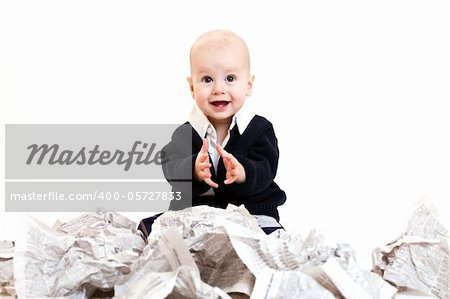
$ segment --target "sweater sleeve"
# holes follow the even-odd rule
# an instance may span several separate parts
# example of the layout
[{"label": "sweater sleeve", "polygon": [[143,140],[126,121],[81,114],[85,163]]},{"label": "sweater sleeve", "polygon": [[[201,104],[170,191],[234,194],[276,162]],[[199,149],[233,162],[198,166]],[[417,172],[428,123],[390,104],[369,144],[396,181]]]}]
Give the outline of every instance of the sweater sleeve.
[{"label": "sweater sleeve", "polygon": [[255,141],[247,155],[236,153],[233,154],[236,158],[244,167],[246,174],[246,180],[244,183],[240,184],[235,183],[230,185],[231,190],[243,196],[248,196],[262,192],[268,188],[275,178],[277,170],[279,156],[279,152],[276,137],[272,126],[270,125]]},{"label": "sweater sleeve", "polygon": [[199,146],[194,143],[192,139],[198,136],[193,136],[194,133],[191,126],[187,124],[185,124],[175,131],[170,142],[162,149],[165,154],[166,162],[162,164],[163,173],[166,179],[176,191],[187,192],[192,193],[193,196],[206,192],[209,188],[209,187],[206,183],[195,180],[193,171],[197,154],[194,149]]}]

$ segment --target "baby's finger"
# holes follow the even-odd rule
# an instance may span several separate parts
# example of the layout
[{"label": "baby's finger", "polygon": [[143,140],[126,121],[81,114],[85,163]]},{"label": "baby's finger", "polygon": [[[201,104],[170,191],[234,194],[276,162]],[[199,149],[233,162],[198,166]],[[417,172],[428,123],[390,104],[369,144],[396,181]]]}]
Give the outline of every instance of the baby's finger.
[{"label": "baby's finger", "polygon": [[224,181],[224,184],[230,184],[236,181],[237,177],[236,179],[236,176],[230,176],[230,178],[229,178]]},{"label": "baby's finger", "polygon": [[237,159],[232,155],[230,154],[231,157],[228,159],[230,167],[234,169],[235,168],[239,165],[239,163]]},{"label": "baby's finger", "polygon": [[233,168],[230,172],[229,170],[230,175],[233,176],[237,176],[238,172],[238,169],[237,168]]},{"label": "baby's finger", "polygon": [[227,159],[223,159],[223,162],[226,169],[228,170],[230,167],[231,166],[229,160]]},{"label": "baby's finger", "polygon": [[205,181],[205,183],[214,188],[218,188],[218,184],[214,182],[209,178],[207,178],[203,181]]},{"label": "baby's finger", "polygon": [[222,158],[228,158],[232,157],[232,155],[226,151],[225,151],[221,145],[217,145],[217,149],[219,154]]},{"label": "baby's finger", "polygon": [[221,156],[222,157],[224,161],[228,161],[231,162],[231,166],[235,167],[238,163],[238,161],[232,154],[225,151],[222,147],[218,146],[218,151]]},{"label": "baby's finger", "polygon": [[199,163],[199,169],[202,170],[209,169],[212,165],[208,162],[201,162],[203,163]]},{"label": "baby's finger", "polygon": [[235,175],[238,168],[239,163],[235,158],[231,160],[224,160],[224,163],[227,170],[227,172],[233,172],[233,175]]},{"label": "baby's finger", "polygon": [[208,151],[208,141],[205,137],[203,140],[202,147],[200,151],[200,153],[207,153]]},{"label": "baby's finger", "polygon": [[201,157],[204,159],[209,160],[209,153],[207,152],[203,152],[202,154],[201,152]]},{"label": "baby's finger", "polygon": [[202,173],[202,177],[203,179],[207,179],[211,177],[212,176],[210,172],[209,171],[205,171],[203,172]]},{"label": "baby's finger", "polygon": [[198,160],[196,161],[200,163],[204,163],[208,161],[209,161],[209,157],[208,153],[199,153],[196,160]]},{"label": "baby's finger", "polygon": [[208,162],[201,164],[199,168],[199,171],[206,173],[210,173],[210,170],[211,164]]}]

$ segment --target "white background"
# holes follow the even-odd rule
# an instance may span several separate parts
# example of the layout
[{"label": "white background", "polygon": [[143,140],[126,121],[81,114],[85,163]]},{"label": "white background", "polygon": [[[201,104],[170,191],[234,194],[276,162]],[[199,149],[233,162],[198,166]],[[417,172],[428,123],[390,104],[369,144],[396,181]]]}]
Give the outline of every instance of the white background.
[{"label": "white background", "polygon": [[[246,103],[273,122],[279,140],[280,160],[276,181],[289,195],[286,204],[280,208],[281,221],[288,231],[297,231],[305,235],[315,227],[330,242],[346,242],[354,245],[359,263],[370,268],[372,248],[390,241],[401,233],[405,217],[423,195],[428,197],[443,215],[449,216],[450,182],[450,42],[450,11],[448,1],[316,1],[292,3],[228,2],[152,2],[68,1],[40,2],[2,1],[1,6],[0,90],[1,100],[1,176],[4,181],[4,124],[27,123],[183,123],[193,103],[186,79],[189,72],[188,52],[193,41],[203,32],[218,28],[230,29],[243,37],[250,48],[253,72],[256,76],[254,95]],[[14,239],[21,224],[21,214],[0,212],[0,239]],[[34,216],[51,225],[56,218],[69,219],[75,215],[46,213]],[[126,215],[136,221],[149,215],[144,212]],[[0,205],[4,207],[4,185],[0,184]]]}]

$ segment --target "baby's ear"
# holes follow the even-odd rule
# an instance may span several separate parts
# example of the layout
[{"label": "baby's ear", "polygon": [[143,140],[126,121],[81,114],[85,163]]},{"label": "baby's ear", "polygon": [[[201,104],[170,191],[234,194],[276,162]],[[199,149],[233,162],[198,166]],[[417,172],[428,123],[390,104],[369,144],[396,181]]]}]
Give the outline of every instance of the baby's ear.
[{"label": "baby's ear", "polygon": [[192,77],[188,76],[187,79],[190,89],[190,90],[192,97],[193,98],[195,99],[194,93],[194,89],[193,84]]},{"label": "baby's ear", "polygon": [[248,78],[247,85],[247,89],[246,96],[251,96],[253,89],[254,80],[255,76],[254,74],[250,74]]}]

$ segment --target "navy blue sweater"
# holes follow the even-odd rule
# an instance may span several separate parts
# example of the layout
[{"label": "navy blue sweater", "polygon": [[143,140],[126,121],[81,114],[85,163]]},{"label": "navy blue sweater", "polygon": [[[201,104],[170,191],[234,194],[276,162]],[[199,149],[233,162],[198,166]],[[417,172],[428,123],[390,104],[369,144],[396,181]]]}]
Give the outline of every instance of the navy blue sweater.
[{"label": "navy blue sweater", "polygon": [[[175,130],[172,137],[172,141],[163,148],[167,162],[163,164],[164,175],[172,186],[174,191],[182,191],[182,198],[192,198],[192,206],[205,204],[210,206],[224,208],[230,203],[238,206],[244,204],[251,214],[260,215],[268,215],[279,221],[279,216],[277,207],[285,202],[286,198],[285,192],[273,181],[276,175],[279,155],[277,140],[271,123],[263,117],[255,115],[241,136],[236,124],[230,133],[230,137],[224,149],[235,157],[244,167],[246,174],[246,180],[243,184],[233,183],[227,186],[223,183],[226,178],[226,171],[222,158],[219,159],[217,172],[211,167],[212,180],[220,186],[214,189],[214,196],[199,196],[212,187],[201,181],[196,180],[193,173],[196,157],[202,146],[202,139],[189,123],[184,124]],[[170,208],[174,210],[186,207],[182,201],[172,201]]]}]

